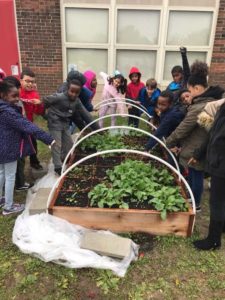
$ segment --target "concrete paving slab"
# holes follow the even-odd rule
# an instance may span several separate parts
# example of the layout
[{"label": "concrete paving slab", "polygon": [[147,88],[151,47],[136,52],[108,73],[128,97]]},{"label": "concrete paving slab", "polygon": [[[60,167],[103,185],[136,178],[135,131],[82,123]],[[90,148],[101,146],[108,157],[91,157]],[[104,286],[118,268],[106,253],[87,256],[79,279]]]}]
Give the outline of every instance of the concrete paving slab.
[{"label": "concrete paving slab", "polygon": [[114,257],[122,259],[130,254],[132,241],[130,239],[112,235],[95,232],[87,232],[84,236],[81,242],[81,248],[90,250],[94,251],[99,254],[107,256]]}]

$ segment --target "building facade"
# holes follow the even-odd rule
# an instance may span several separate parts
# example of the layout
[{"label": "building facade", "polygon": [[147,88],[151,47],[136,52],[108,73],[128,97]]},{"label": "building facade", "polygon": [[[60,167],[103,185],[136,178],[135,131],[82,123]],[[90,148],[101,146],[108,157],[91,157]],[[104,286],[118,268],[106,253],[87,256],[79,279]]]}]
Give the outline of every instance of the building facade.
[{"label": "building facade", "polygon": [[210,83],[225,85],[225,0],[99,0],[15,0],[15,6],[19,46],[20,62],[22,67],[29,66],[36,72],[39,89],[43,95],[54,92],[71,68],[77,67],[81,72],[87,69],[94,69],[98,74],[102,70],[111,74],[117,68],[127,77],[130,67],[135,66],[139,67],[143,75],[144,80],[154,76],[161,86],[166,86],[171,79],[170,71],[173,66],[181,63],[179,51],[179,46],[186,46],[188,50],[188,56],[190,63],[197,59],[206,61],[210,66]]}]

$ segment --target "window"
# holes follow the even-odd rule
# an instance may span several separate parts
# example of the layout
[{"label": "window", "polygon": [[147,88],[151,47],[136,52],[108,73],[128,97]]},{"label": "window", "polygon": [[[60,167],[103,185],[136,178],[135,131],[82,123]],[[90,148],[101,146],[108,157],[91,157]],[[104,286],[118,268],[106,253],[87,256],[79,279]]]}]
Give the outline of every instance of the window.
[{"label": "window", "polygon": [[134,44],[153,45],[158,44],[159,29],[160,13],[159,11],[141,10],[123,10],[119,8],[117,18],[117,43],[124,44]]},{"label": "window", "polygon": [[[155,77],[163,89],[171,80],[171,70],[174,65],[181,65],[181,57],[178,50],[181,45],[187,46],[188,51],[188,57],[190,64],[197,59],[205,61],[209,64],[211,59],[216,22],[219,5],[219,0],[207,0],[207,5],[202,5],[203,0],[197,1],[191,0],[194,4],[190,6],[190,0],[184,0],[180,1],[176,0],[142,0],[138,1],[130,0],[61,0],[64,71],[65,78],[69,66],[76,65],[78,69],[82,72],[88,69],[92,69],[98,74],[101,70],[111,75],[115,69],[119,70],[127,77],[132,66],[138,67],[142,74],[143,81],[151,77]],[[101,77],[99,81],[101,84]]]},{"label": "window", "polygon": [[[186,12],[180,11],[171,11],[169,15],[169,19],[167,39],[167,45],[177,45],[178,41],[180,45],[209,46],[212,23],[212,19],[213,15],[212,12],[196,12],[190,11]],[[176,29],[179,25],[179,30]]]},{"label": "window", "polygon": [[108,43],[108,10],[104,9],[94,9],[72,8],[66,8],[65,20],[66,20],[66,42],[85,43]]},{"label": "window", "polygon": [[[147,51],[127,50],[117,50],[117,60],[116,69],[121,70],[121,72],[125,74],[127,76],[132,66],[134,66],[138,67],[141,73],[143,78],[148,78],[153,77],[155,76],[156,58],[156,51]],[[131,62],[132,60],[132,64],[131,66]]]}]

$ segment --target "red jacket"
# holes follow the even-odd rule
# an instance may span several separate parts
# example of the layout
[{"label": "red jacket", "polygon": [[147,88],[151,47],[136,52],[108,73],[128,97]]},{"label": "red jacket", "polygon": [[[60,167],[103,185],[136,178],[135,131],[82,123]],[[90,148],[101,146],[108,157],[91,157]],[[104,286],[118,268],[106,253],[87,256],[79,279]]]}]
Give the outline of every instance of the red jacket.
[{"label": "red jacket", "polygon": [[139,95],[140,90],[144,87],[145,87],[145,85],[144,83],[140,81],[141,75],[141,74],[138,68],[134,67],[132,67],[130,71],[129,78],[131,78],[131,76],[134,72],[135,73],[139,74],[140,77],[138,82],[135,84],[131,82],[128,84],[126,94],[126,98],[132,99],[133,100],[137,100]]},{"label": "red jacket", "polygon": [[23,103],[26,114],[27,119],[32,122],[33,122],[33,114],[42,115],[44,114],[44,104],[38,104],[36,105],[29,102],[26,102],[26,100],[39,99],[40,99],[40,96],[37,91],[25,91],[25,90],[21,88],[20,93],[20,98],[25,99],[25,100]]}]

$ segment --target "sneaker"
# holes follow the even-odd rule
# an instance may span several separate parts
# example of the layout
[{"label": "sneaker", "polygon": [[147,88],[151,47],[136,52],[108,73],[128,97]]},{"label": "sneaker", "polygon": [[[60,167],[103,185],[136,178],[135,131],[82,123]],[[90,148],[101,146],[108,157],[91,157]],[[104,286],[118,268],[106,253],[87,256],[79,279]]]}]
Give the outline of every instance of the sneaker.
[{"label": "sneaker", "polygon": [[201,206],[196,206],[196,213],[202,212],[201,211]]},{"label": "sneaker", "polygon": [[24,185],[20,187],[16,187],[16,191],[23,191],[27,190],[34,185],[25,182],[25,184]]},{"label": "sneaker", "polygon": [[4,206],[5,202],[5,198],[3,197],[1,198],[0,199],[0,208]]},{"label": "sneaker", "polygon": [[25,206],[24,204],[13,204],[11,208],[9,209],[4,209],[2,212],[3,215],[7,215],[20,212],[24,210]]},{"label": "sneaker", "polygon": [[37,163],[38,164],[32,164],[30,165],[32,169],[33,168],[37,170],[43,170],[43,166],[42,165]]},{"label": "sneaker", "polygon": [[61,174],[62,168],[55,168],[54,170],[57,175],[61,176]]}]

